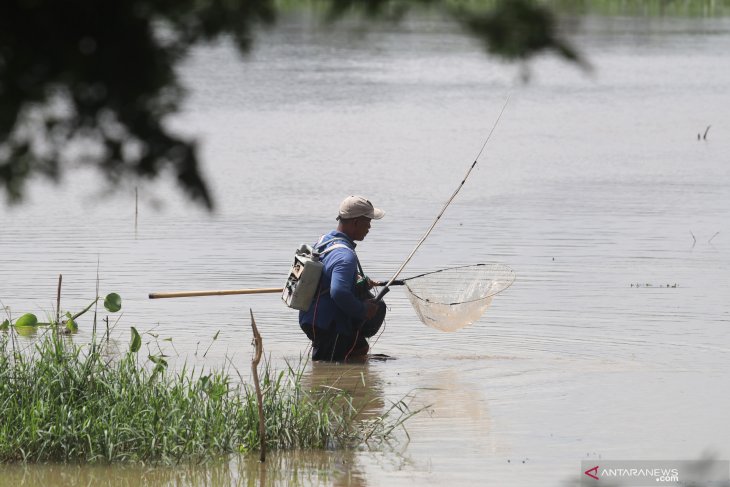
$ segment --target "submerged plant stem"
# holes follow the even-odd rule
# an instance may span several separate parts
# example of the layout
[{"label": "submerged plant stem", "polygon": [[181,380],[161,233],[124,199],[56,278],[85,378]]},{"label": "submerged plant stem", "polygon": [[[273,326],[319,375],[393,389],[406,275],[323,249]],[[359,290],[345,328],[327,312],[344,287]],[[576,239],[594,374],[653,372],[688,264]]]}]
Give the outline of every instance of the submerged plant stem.
[{"label": "submerged plant stem", "polygon": [[255,354],[251,366],[257,401],[259,425],[260,445],[260,454],[259,458],[261,462],[265,462],[266,454],[266,443],[265,418],[263,410],[263,400],[259,381],[258,368],[263,352],[263,347],[262,338],[257,328],[252,309],[250,309],[251,323],[253,334],[253,342],[255,350]]}]

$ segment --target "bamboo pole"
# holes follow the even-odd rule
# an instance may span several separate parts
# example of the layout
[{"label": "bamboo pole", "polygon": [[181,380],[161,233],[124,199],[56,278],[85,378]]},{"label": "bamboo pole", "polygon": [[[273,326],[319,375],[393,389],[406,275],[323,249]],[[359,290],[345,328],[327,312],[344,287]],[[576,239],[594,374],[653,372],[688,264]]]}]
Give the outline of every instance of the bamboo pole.
[{"label": "bamboo pole", "polygon": [[221,290],[190,291],[184,292],[165,292],[149,293],[149,299],[172,298],[209,296],[230,295],[253,294],[275,293],[279,293],[283,292],[283,288],[253,288],[249,289]]},{"label": "bamboo pole", "polygon": [[[285,288],[249,288],[247,289],[219,290],[185,291],[181,292],[153,292],[148,295],[149,299],[175,298],[232,295],[256,294],[277,293],[283,292]],[[407,278],[403,280],[395,280],[388,285],[392,286],[404,285]],[[375,281],[374,286],[383,286],[389,283],[385,281]]]},{"label": "bamboo pole", "polygon": [[252,310],[250,308],[251,323],[253,334],[253,344],[255,348],[255,353],[251,365],[258,406],[259,424],[260,448],[260,462],[265,462],[266,453],[265,420],[263,409],[263,400],[259,382],[258,369],[257,369],[262,356],[263,348],[261,336],[257,328]]}]

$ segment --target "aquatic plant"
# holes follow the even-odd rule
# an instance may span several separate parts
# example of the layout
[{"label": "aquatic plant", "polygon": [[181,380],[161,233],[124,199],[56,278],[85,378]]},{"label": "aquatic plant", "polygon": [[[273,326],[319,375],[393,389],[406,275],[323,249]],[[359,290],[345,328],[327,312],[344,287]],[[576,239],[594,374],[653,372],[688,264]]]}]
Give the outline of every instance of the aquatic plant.
[{"label": "aquatic plant", "polygon": [[[244,453],[258,448],[258,413],[254,388],[242,380],[235,380],[225,370],[197,371],[193,369],[171,370],[162,356],[149,356],[147,360],[140,358],[141,339],[136,329],[132,328],[132,337],[128,351],[115,356],[106,349],[106,342],[92,338],[91,343],[82,346],[57,333],[47,332],[37,337],[32,350],[19,353],[13,331],[0,334],[0,437],[0,462],[44,462],[53,461],[174,463],[189,459],[203,460],[229,453]],[[404,401],[399,401],[379,417],[363,419],[349,394],[336,388],[325,388],[315,391],[306,390],[301,383],[306,361],[276,373],[267,363],[261,375],[267,447],[273,449],[312,448],[324,449],[345,448],[387,440],[411,414]]]},{"label": "aquatic plant", "polygon": [[[97,297],[85,308],[79,312],[73,314],[69,311],[62,313],[60,310],[60,280],[59,283],[59,297],[55,317],[49,315],[45,322],[39,322],[38,317],[32,313],[25,313],[18,318],[13,320],[8,307],[1,307],[7,316],[0,324],[0,331],[8,331],[12,326],[18,334],[23,336],[27,336],[35,334],[39,327],[48,327],[66,334],[78,332],[78,318],[87,313],[101,298]],[[116,293],[110,293],[104,299],[103,304],[105,309],[111,313],[115,313],[121,310],[122,304],[122,298]],[[60,319],[63,315],[64,319]]]}]

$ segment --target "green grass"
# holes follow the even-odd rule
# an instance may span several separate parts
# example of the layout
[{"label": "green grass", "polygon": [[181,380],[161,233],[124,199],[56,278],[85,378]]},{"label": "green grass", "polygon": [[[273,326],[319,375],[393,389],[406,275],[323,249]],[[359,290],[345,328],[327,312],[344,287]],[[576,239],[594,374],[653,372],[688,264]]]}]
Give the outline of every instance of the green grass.
[{"label": "green grass", "polygon": [[[13,331],[0,335],[0,462],[43,462],[52,461],[173,463],[192,460],[200,461],[231,453],[245,453],[259,448],[258,413],[253,386],[233,378],[223,370],[203,372],[186,369],[172,372],[158,356],[141,362],[133,344],[130,351],[111,359],[102,341],[83,346],[76,345],[68,338],[49,331],[38,337],[31,351],[20,352]],[[347,448],[388,440],[412,413],[402,401],[394,404],[380,416],[364,419],[348,393],[332,387],[310,392],[301,385],[306,363],[277,372],[265,365],[261,377],[266,423],[267,449],[328,449]]]}]

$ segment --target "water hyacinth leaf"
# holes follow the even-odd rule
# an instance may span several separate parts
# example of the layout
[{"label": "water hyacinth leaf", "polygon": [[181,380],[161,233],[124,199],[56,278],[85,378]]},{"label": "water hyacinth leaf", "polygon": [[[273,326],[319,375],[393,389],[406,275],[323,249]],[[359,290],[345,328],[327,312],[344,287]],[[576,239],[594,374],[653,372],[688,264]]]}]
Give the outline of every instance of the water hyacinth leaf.
[{"label": "water hyacinth leaf", "polygon": [[37,317],[31,313],[26,313],[19,318],[15,323],[15,327],[35,327],[38,323]]},{"label": "water hyacinth leaf", "polygon": [[132,341],[131,339],[130,348],[130,352],[134,353],[138,352],[141,347],[141,337],[135,327],[131,327]]},{"label": "water hyacinth leaf", "polygon": [[122,304],[121,303],[121,297],[116,293],[111,293],[106,296],[104,302],[104,306],[106,310],[113,313],[118,312],[121,308]]},{"label": "water hyacinth leaf", "polygon": [[18,335],[26,337],[34,335],[38,329],[34,326],[19,326],[15,325],[15,330]]},{"label": "water hyacinth leaf", "polygon": [[71,318],[69,318],[66,322],[66,329],[72,332],[74,332],[78,331],[78,326],[76,322]]}]

